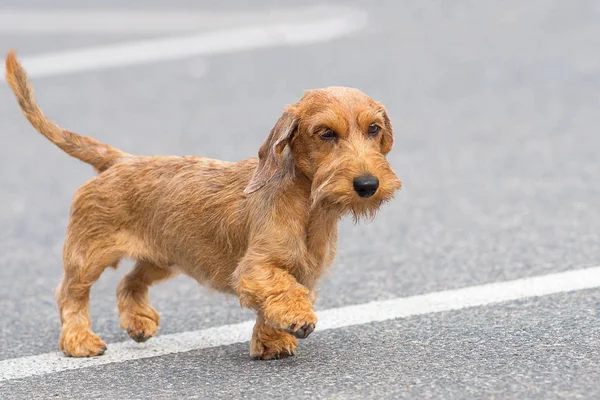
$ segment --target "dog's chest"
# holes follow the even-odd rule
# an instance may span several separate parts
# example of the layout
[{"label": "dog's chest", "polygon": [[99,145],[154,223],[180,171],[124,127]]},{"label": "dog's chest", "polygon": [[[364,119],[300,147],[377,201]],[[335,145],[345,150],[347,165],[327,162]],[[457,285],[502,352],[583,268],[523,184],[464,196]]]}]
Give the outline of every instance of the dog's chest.
[{"label": "dog's chest", "polygon": [[302,246],[302,251],[296,254],[294,262],[294,274],[299,281],[311,289],[319,279],[323,272],[330,267],[334,259],[337,248],[337,227],[334,222],[333,224],[321,225],[318,230],[308,228],[306,238]]}]

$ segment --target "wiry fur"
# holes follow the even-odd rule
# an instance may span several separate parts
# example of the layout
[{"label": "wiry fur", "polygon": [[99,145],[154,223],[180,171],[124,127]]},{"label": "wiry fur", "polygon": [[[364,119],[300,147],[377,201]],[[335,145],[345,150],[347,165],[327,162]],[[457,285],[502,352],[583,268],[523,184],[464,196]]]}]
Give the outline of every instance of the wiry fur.
[{"label": "wiry fur", "polygon": [[[372,217],[382,204],[392,198],[401,185],[384,156],[392,149],[393,135],[391,123],[383,106],[356,89],[337,87],[307,91],[298,103],[288,106],[259,151],[259,157],[236,162],[227,162],[200,157],[134,156],[58,127],[46,118],[36,104],[26,73],[16,59],[13,51],[6,58],[6,80],[16,96],[23,112],[33,126],[65,152],[93,166],[99,174],[80,187],[73,198],[64,247],[64,279],[55,292],[62,324],[60,348],[68,356],[96,356],[106,351],[105,343],[92,332],[89,311],[89,290],[107,266],[116,267],[122,258],[137,260],[135,267],[119,283],[117,293],[121,325],[135,341],[144,341],[156,334],[160,318],[148,299],[148,288],[155,283],[183,273],[212,288],[238,296],[241,304],[256,311],[257,319],[251,342],[251,356],[264,359],[277,358],[294,354],[297,345],[296,338],[308,337],[317,322],[313,307],[318,279],[331,264],[336,252],[338,219],[344,215]],[[376,194],[368,198],[360,198],[353,189],[353,178],[366,173],[376,176],[380,183]],[[325,141],[318,135],[326,128],[333,129],[340,136],[334,141]],[[381,126],[381,132],[374,138],[366,134],[371,123]]]}]

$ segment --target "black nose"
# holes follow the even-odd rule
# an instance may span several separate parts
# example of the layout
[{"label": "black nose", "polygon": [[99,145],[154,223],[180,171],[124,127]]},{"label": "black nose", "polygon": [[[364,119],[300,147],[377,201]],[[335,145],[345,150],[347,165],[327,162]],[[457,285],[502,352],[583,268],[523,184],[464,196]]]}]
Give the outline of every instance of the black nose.
[{"label": "black nose", "polygon": [[375,194],[379,186],[379,182],[377,178],[371,175],[367,175],[358,177],[353,180],[353,185],[355,190],[360,197],[369,197]]}]

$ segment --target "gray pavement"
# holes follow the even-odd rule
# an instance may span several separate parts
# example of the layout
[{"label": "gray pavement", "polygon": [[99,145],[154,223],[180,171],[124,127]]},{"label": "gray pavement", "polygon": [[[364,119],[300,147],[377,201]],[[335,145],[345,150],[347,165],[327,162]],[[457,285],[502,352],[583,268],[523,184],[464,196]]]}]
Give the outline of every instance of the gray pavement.
[{"label": "gray pavement", "polygon": [[325,332],[304,342],[297,357],[272,362],[253,361],[247,358],[247,345],[236,345],[61,373],[53,377],[31,378],[7,384],[3,389],[7,399],[56,397],[66,399],[220,398],[287,398],[291,397],[324,399],[467,398],[540,398],[549,399],[572,398],[598,398],[600,391],[598,384],[598,341],[600,330],[595,309],[600,298],[600,290],[591,290],[490,307],[434,314]]},{"label": "gray pavement", "polygon": [[[396,130],[396,145],[389,158],[405,188],[370,224],[341,223],[338,261],[321,285],[318,307],[322,309],[600,265],[600,134],[600,3],[593,1],[432,1],[337,1],[354,5],[370,13],[367,29],[330,43],[270,49],[34,79],[37,99],[46,113],[63,126],[137,154],[196,154],[230,160],[252,157],[286,104],[296,101],[307,88],[335,85],[356,86],[387,106]],[[600,394],[600,291],[592,290],[317,333],[302,345],[296,358],[268,363],[252,362],[247,358],[247,343],[1,383],[0,398],[259,398],[362,398],[597,398]],[[0,86],[0,138],[0,360],[56,351],[60,325],[52,293],[61,276],[60,253],[72,193],[93,174],[91,168],[65,155],[37,134],[21,115],[7,86]],[[252,315],[240,309],[236,300],[212,293],[183,276],[152,288],[152,300],[162,317],[161,335],[245,321]],[[106,272],[92,291],[93,329],[109,343],[127,339],[117,321],[115,286],[130,264]],[[126,36],[0,35],[0,49],[17,48],[22,55],[129,40]],[[210,1],[128,1],[130,8],[240,11],[292,7],[297,2],[229,2],[224,7]],[[47,1],[2,1],[0,8],[48,8]],[[53,1],[52,8],[98,8],[97,1]],[[207,62],[207,75],[197,78],[194,71],[199,62]],[[107,1],[101,7],[118,8],[121,2]]]}]

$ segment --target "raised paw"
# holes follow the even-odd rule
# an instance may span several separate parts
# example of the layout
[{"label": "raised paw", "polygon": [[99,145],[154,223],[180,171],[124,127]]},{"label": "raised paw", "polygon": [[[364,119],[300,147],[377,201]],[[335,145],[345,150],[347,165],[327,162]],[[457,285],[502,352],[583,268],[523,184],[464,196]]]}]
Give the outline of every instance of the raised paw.
[{"label": "raised paw", "polygon": [[61,333],[59,344],[60,348],[67,357],[90,357],[102,355],[107,349],[106,345],[102,339],[96,335],[88,328],[64,327]]},{"label": "raised paw", "polygon": [[124,312],[120,315],[121,326],[134,341],[141,343],[146,341],[156,335],[160,318],[157,312],[151,308],[140,309],[140,310]]},{"label": "raised paw", "polygon": [[264,319],[266,323],[274,328],[282,330],[291,334],[300,339],[306,339],[314,330],[317,322],[317,318],[312,306],[312,302],[305,296],[286,296],[272,300],[265,304],[264,313]]}]

